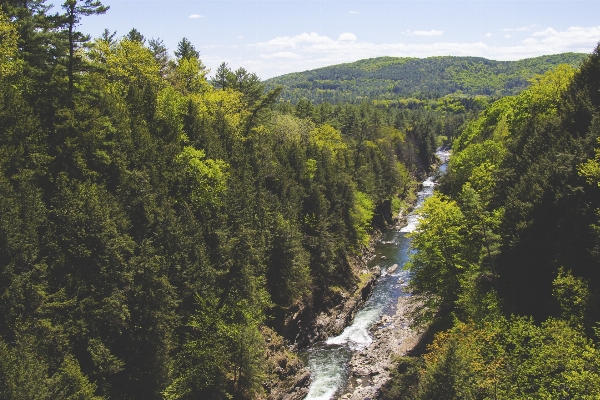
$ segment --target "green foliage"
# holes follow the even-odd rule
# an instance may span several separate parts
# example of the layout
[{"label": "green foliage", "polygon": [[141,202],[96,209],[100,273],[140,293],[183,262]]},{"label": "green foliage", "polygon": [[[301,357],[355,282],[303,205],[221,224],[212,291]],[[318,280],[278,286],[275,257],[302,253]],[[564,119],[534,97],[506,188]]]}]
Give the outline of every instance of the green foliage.
[{"label": "green foliage", "polygon": [[[596,183],[600,187],[600,148],[595,148],[595,157],[592,159],[587,160],[587,161],[579,166],[579,173],[587,179],[588,183],[592,184]],[[598,144],[600,144],[600,137],[598,140]]]},{"label": "green foliage", "polygon": [[175,87],[183,93],[185,94],[192,93],[198,93],[207,90],[208,86],[205,77],[206,71],[204,66],[198,58],[192,57],[179,59],[176,67],[173,73],[172,77]]},{"label": "green foliage", "polygon": [[589,291],[585,282],[580,278],[575,277],[569,272],[565,273],[563,269],[559,269],[557,278],[553,281],[553,295],[559,302],[563,320],[568,321],[575,326],[583,326],[584,319],[586,314],[585,309],[589,302]]},{"label": "green foliage", "polygon": [[481,326],[460,323],[447,333],[438,334],[430,349],[431,353],[425,356],[425,366],[421,371],[418,394],[415,398],[425,399],[438,398],[474,399],[489,398],[573,398],[592,399],[599,395],[600,366],[597,351],[593,343],[584,337],[581,332],[562,321],[551,319],[537,327],[531,320],[516,317],[486,323]]},{"label": "green foliage", "polygon": [[184,37],[178,44],[177,50],[175,51],[175,55],[179,61],[194,59],[198,60],[200,55],[198,51],[196,51],[194,46],[188,39]]},{"label": "green foliage", "polygon": [[[84,16],[107,11],[96,1],[66,1],[64,15],[51,15],[43,0],[24,2],[3,2],[0,17],[0,332],[0,397],[8,399],[192,399],[250,399],[268,396],[263,384],[274,368],[267,358],[263,332],[266,324],[283,334],[286,315],[299,300],[318,304],[318,295],[332,286],[351,288],[357,281],[347,261],[367,242],[372,222],[387,215],[390,199],[406,193],[407,183],[425,167],[432,154],[416,154],[416,148],[433,137],[433,128],[410,135],[400,121],[369,106],[335,110],[324,104],[301,118],[278,111],[275,102],[281,89],[267,90],[258,77],[242,68],[232,71],[224,64],[211,84],[191,42],[181,41],[173,61],[159,38],[148,41],[135,29],[119,40],[108,30],[92,43],[75,29]],[[400,163],[409,158],[415,161],[408,167]]]},{"label": "green foliage", "polygon": [[390,383],[382,388],[381,398],[386,399],[416,399],[421,372],[424,365],[424,360],[420,357],[403,356],[395,359],[396,368],[392,371]]},{"label": "green foliage", "polygon": [[11,75],[15,72],[16,66],[15,59],[17,54],[17,50],[18,37],[16,27],[12,24],[4,13],[0,9],[0,76],[3,79]]},{"label": "green foliage", "polygon": [[459,294],[461,277],[471,268],[471,263],[466,252],[467,244],[466,232],[467,228],[465,218],[456,202],[450,201],[442,196],[437,194],[427,200],[418,213],[421,218],[417,230],[411,234],[413,239],[411,245],[415,251],[405,268],[412,272],[413,276],[410,282],[410,290],[415,294],[424,295],[427,304],[418,311],[422,315],[417,316],[417,322],[430,322],[439,309],[452,307]]},{"label": "green foliage", "polygon": [[370,238],[369,234],[371,221],[374,213],[374,204],[367,194],[357,191],[355,194],[355,200],[354,209],[352,212],[353,225],[358,237],[360,243],[367,246]]},{"label": "green foliage", "polygon": [[342,139],[341,133],[334,128],[327,124],[323,124],[312,130],[309,135],[309,140],[315,144],[320,149],[326,149],[334,155],[339,151],[344,150],[348,147],[347,146]]},{"label": "green foliage", "polygon": [[[308,71],[288,74],[266,80],[267,89],[281,84],[285,88],[281,100],[296,103],[308,99],[316,103],[327,101],[332,103],[359,102],[369,99],[397,102],[409,98],[417,102],[426,98],[439,98],[449,94],[472,97],[482,95],[495,97],[516,94],[528,86],[528,80],[539,74],[543,74],[560,64],[579,65],[586,55],[577,53],[567,53],[551,56],[545,56],[515,61],[496,61],[473,57],[431,57],[423,59],[411,58],[382,57],[362,60],[352,63],[335,65]],[[441,104],[448,112],[457,112],[458,102],[447,105]]]},{"label": "green foliage", "polygon": [[105,397],[95,395],[96,387],[82,372],[79,364],[73,356],[67,355],[60,365],[52,375],[48,377],[49,366],[45,360],[40,357],[32,343],[32,338],[23,338],[23,342],[19,341],[15,346],[10,346],[0,341],[0,397],[8,399],[54,399],[58,398],[72,400],[101,400]]},{"label": "green foliage", "polygon": [[598,317],[598,238],[594,222],[599,204],[594,147],[600,133],[597,123],[600,110],[599,89],[600,54],[597,48],[578,71],[563,65],[533,80],[531,86],[516,96],[502,99],[493,104],[477,119],[468,124],[454,143],[448,175],[443,178],[440,187],[445,194],[432,197],[424,204],[421,221],[413,235],[411,263],[413,293],[425,295],[425,317],[431,320],[452,316],[452,328],[438,334],[425,355],[416,383],[414,368],[399,376],[392,387],[411,385],[407,396],[394,392],[398,398],[454,398],[458,399],[511,398],[597,398],[600,369],[596,343],[591,339]]},{"label": "green foliage", "polygon": [[220,196],[227,190],[227,172],[228,166],[223,160],[203,160],[205,156],[205,152],[201,150],[197,150],[190,146],[185,146],[181,154],[177,156],[176,163],[181,165],[186,182],[184,185],[191,191],[191,201],[198,207],[208,203],[218,204]]},{"label": "green foliage", "polygon": [[[581,146],[592,137],[580,141],[559,128],[561,100],[569,90],[569,83],[573,81],[575,72],[570,66],[560,66],[534,80],[532,86],[517,96],[500,100],[492,105],[476,120],[470,123],[454,143],[455,152],[450,163],[449,173],[441,188],[456,198],[462,197],[463,207],[471,207],[478,202],[474,217],[480,220],[479,229],[486,238],[483,252],[489,254],[480,261],[494,268],[489,271],[495,275],[499,274],[503,284],[501,288],[510,291],[511,296],[522,291],[511,285],[519,286],[526,281],[516,281],[510,277],[513,272],[523,278],[523,271],[531,271],[527,279],[535,279],[533,269],[542,270],[547,287],[543,296],[550,297],[551,276],[561,264],[572,265],[574,259],[589,252],[583,249],[579,251],[565,247],[566,253],[558,247],[544,248],[553,241],[561,241],[566,232],[541,215],[563,215],[570,219],[569,226],[574,227],[580,223],[565,215],[584,215],[587,211],[566,210],[567,204],[575,205],[579,200],[562,203],[567,198],[576,199],[579,185],[571,160],[562,169],[553,167],[565,153],[572,161],[586,156]],[[546,307],[540,296],[526,301]],[[535,247],[544,257],[534,256],[530,249],[525,250],[528,245]],[[543,258],[553,264],[550,269],[545,268]],[[517,264],[528,264],[527,269],[517,268]],[[583,231],[575,228],[576,235],[586,235]],[[563,256],[550,256],[562,251]],[[563,199],[554,203],[550,198]],[[525,299],[516,302],[525,305]],[[574,258],[573,253],[581,254]]]},{"label": "green foliage", "polygon": [[126,39],[133,42],[139,42],[143,45],[146,39],[136,28],[132,28],[125,37],[125,39]]}]

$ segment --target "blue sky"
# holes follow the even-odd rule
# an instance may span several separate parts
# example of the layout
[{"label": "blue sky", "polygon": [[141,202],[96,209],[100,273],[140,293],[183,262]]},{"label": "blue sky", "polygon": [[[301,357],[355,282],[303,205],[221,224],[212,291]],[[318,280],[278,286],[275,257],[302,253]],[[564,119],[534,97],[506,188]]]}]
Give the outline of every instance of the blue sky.
[{"label": "blue sky", "polygon": [[530,0],[526,1],[489,0],[455,1],[394,0],[382,1],[373,0],[355,1],[331,0],[278,1],[130,0],[102,0],[110,9],[105,15],[85,17],[80,29],[97,38],[106,27],[121,37],[134,27],[148,38],[161,38],[172,52],[181,38],[187,37],[200,52],[203,63],[214,72],[221,62],[227,62],[233,69],[241,66],[265,79],[282,74],[378,56],[400,56],[423,57],[443,55],[479,56],[497,60],[512,60],[571,51],[590,53],[600,40],[600,0],[588,1],[569,0],[555,1]]}]

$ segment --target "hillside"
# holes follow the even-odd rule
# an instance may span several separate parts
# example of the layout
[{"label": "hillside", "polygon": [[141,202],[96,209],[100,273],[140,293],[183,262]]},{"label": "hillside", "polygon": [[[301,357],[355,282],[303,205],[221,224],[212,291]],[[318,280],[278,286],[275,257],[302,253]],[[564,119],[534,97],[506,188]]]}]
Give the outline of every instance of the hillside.
[{"label": "hillside", "polygon": [[328,101],[333,103],[360,101],[366,97],[376,99],[392,99],[406,97],[415,97],[436,98],[451,94],[498,96],[515,95],[528,86],[528,80],[536,75],[542,74],[560,64],[578,65],[587,55],[580,53],[566,53],[512,61],[497,61],[476,57],[431,57],[423,59],[413,58],[383,57],[368,59],[275,77],[266,81],[267,90],[282,84],[284,88],[280,100],[289,100],[293,103],[304,97],[315,102]]},{"label": "hillside", "polygon": [[[364,271],[361,257],[376,227],[382,230],[409,201],[416,186],[413,177],[433,163],[440,117],[410,110],[380,110],[373,105],[350,105],[313,116],[284,114],[273,107],[280,90],[266,92],[255,74],[221,68],[223,79],[215,88],[205,78],[205,69],[194,46],[184,37],[173,60],[151,41],[146,45],[137,29],[118,39],[108,34],[91,42],[71,25],[63,25],[69,15],[49,15],[42,1],[0,4],[0,331],[0,400],[207,399],[263,400],[308,383],[308,373],[290,347],[317,338],[312,320],[354,294],[363,298],[362,288],[376,276]],[[81,13],[102,13],[107,10],[97,2],[75,10]]]},{"label": "hillside", "polygon": [[536,78],[520,95],[500,98],[466,125],[452,145],[452,154],[446,174],[440,181],[436,193],[425,202],[419,213],[422,218],[412,237],[410,261],[404,266],[411,272],[410,289],[415,298],[425,299],[416,315],[420,322],[441,327],[422,356],[414,355],[398,360],[396,376],[380,398],[392,400],[437,399],[600,399],[600,351],[597,328],[600,317],[600,244],[599,227],[600,205],[600,159],[598,119],[600,115],[600,46],[577,69],[564,65]]}]

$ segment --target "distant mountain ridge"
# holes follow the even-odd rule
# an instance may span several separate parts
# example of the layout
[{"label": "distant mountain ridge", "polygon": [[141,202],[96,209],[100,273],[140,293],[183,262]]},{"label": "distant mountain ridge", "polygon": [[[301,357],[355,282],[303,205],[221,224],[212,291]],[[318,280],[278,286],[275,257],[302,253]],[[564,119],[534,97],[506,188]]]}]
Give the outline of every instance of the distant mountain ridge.
[{"label": "distant mountain ridge", "polygon": [[329,101],[333,103],[342,102],[357,102],[368,98],[381,100],[411,97],[426,98],[437,98],[450,94],[474,96],[503,96],[516,94],[528,86],[528,80],[553,68],[560,64],[568,64],[577,67],[588,54],[580,53],[565,53],[524,59],[517,61],[498,61],[477,57],[465,57],[443,56],[424,58],[379,57],[325,67],[307,71],[288,74],[266,80],[267,89],[282,85],[284,89],[280,99],[289,100],[293,103],[304,97],[315,102]]}]

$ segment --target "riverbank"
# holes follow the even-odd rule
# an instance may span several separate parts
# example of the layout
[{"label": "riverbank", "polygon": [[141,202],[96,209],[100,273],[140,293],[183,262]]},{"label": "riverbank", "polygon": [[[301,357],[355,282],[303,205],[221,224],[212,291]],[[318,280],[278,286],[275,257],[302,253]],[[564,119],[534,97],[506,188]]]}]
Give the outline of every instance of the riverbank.
[{"label": "riverbank", "polygon": [[424,333],[412,328],[412,321],[410,317],[414,309],[420,306],[419,302],[414,302],[411,297],[399,297],[394,316],[384,315],[371,327],[370,331],[374,341],[361,351],[355,353],[348,364],[349,372],[351,376],[347,386],[340,398],[344,400],[362,400],[366,398],[373,399],[377,398],[381,389],[390,379],[391,372],[394,366],[394,358],[405,355],[418,345]]},{"label": "riverbank", "polygon": [[268,400],[301,400],[307,395],[311,377],[311,372],[296,355],[297,352],[315,343],[340,334],[346,327],[352,323],[357,312],[371,295],[377,281],[381,275],[381,269],[377,266],[369,269],[368,263],[376,257],[374,248],[381,235],[378,231],[372,238],[369,245],[357,256],[348,261],[350,269],[356,276],[357,283],[353,291],[335,290],[325,296],[323,300],[315,301],[314,297],[295,304],[287,314],[284,324],[284,337],[277,335],[269,329],[265,339],[267,343],[267,357],[273,365],[272,372],[272,379],[264,383]]},{"label": "riverbank", "polygon": [[350,269],[358,281],[352,292],[339,288],[329,289],[326,294],[307,299],[294,305],[286,317],[284,324],[284,337],[288,340],[291,350],[296,351],[303,349],[319,341],[325,340],[329,337],[337,335],[352,322],[356,313],[372,293],[375,284],[381,273],[379,268],[368,269],[368,262],[376,256],[371,246],[358,257],[350,262]]},{"label": "riverbank", "polygon": [[[348,364],[350,377],[342,395],[338,397],[343,400],[353,400],[374,399],[378,398],[382,387],[390,381],[396,358],[411,353],[424,342],[431,333],[425,328],[420,329],[413,327],[413,321],[411,317],[416,309],[422,306],[422,302],[409,294],[407,294],[398,298],[393,316],[384,314],[369,330],[373,340],[369,345],[360,351],[354,353]],[[434,166],[435,174],[423,182],[421,190],[428,184],[433,194],[433,187],[440,173],[446,173],[443,165],[448,161],[449,157],[448,149],[438,149],[439,162]],[[413,213],[414,205],[408,212],[399,214],[399,220],[394,229],[411,231],[417,225],[417,220]],[[387,273],[393,273],[398,266],[387,269]],[[403,287],[406,283],[402,277],[399,282]]]},{"label": "riverbank", "polygon": [[300,387],[291,380],[293,387],[281,395],[268,397],[271,399],[304,399],[306,394],[310,399],[339,397],[359,399],[376,395],[382,386],[389,381],[394,358],[398,355],[404,354],[418,344],[421,333],[410,328],[409,311],[417,305],[411,303],[401,289],[407,274],[397,266],[406,263],[409,241],[404,235],[416,226],[416,216],[410,212],[433,193],[434,178],[430,177],[415,188],[415,196],[405,200],[403,209],[391,219],[391,212],[385,222],[384,232],[373,235],[370,245],[357,256],[347,260],[347,271],[355,277],[355,287],[350,289],[330,288],[298,303],[287,311],[282,330],[292,352],[308,348],[308,359],[312,375],[309,382],[304,378],[304,371],[298,371],[299,381],[311,387]]}]

